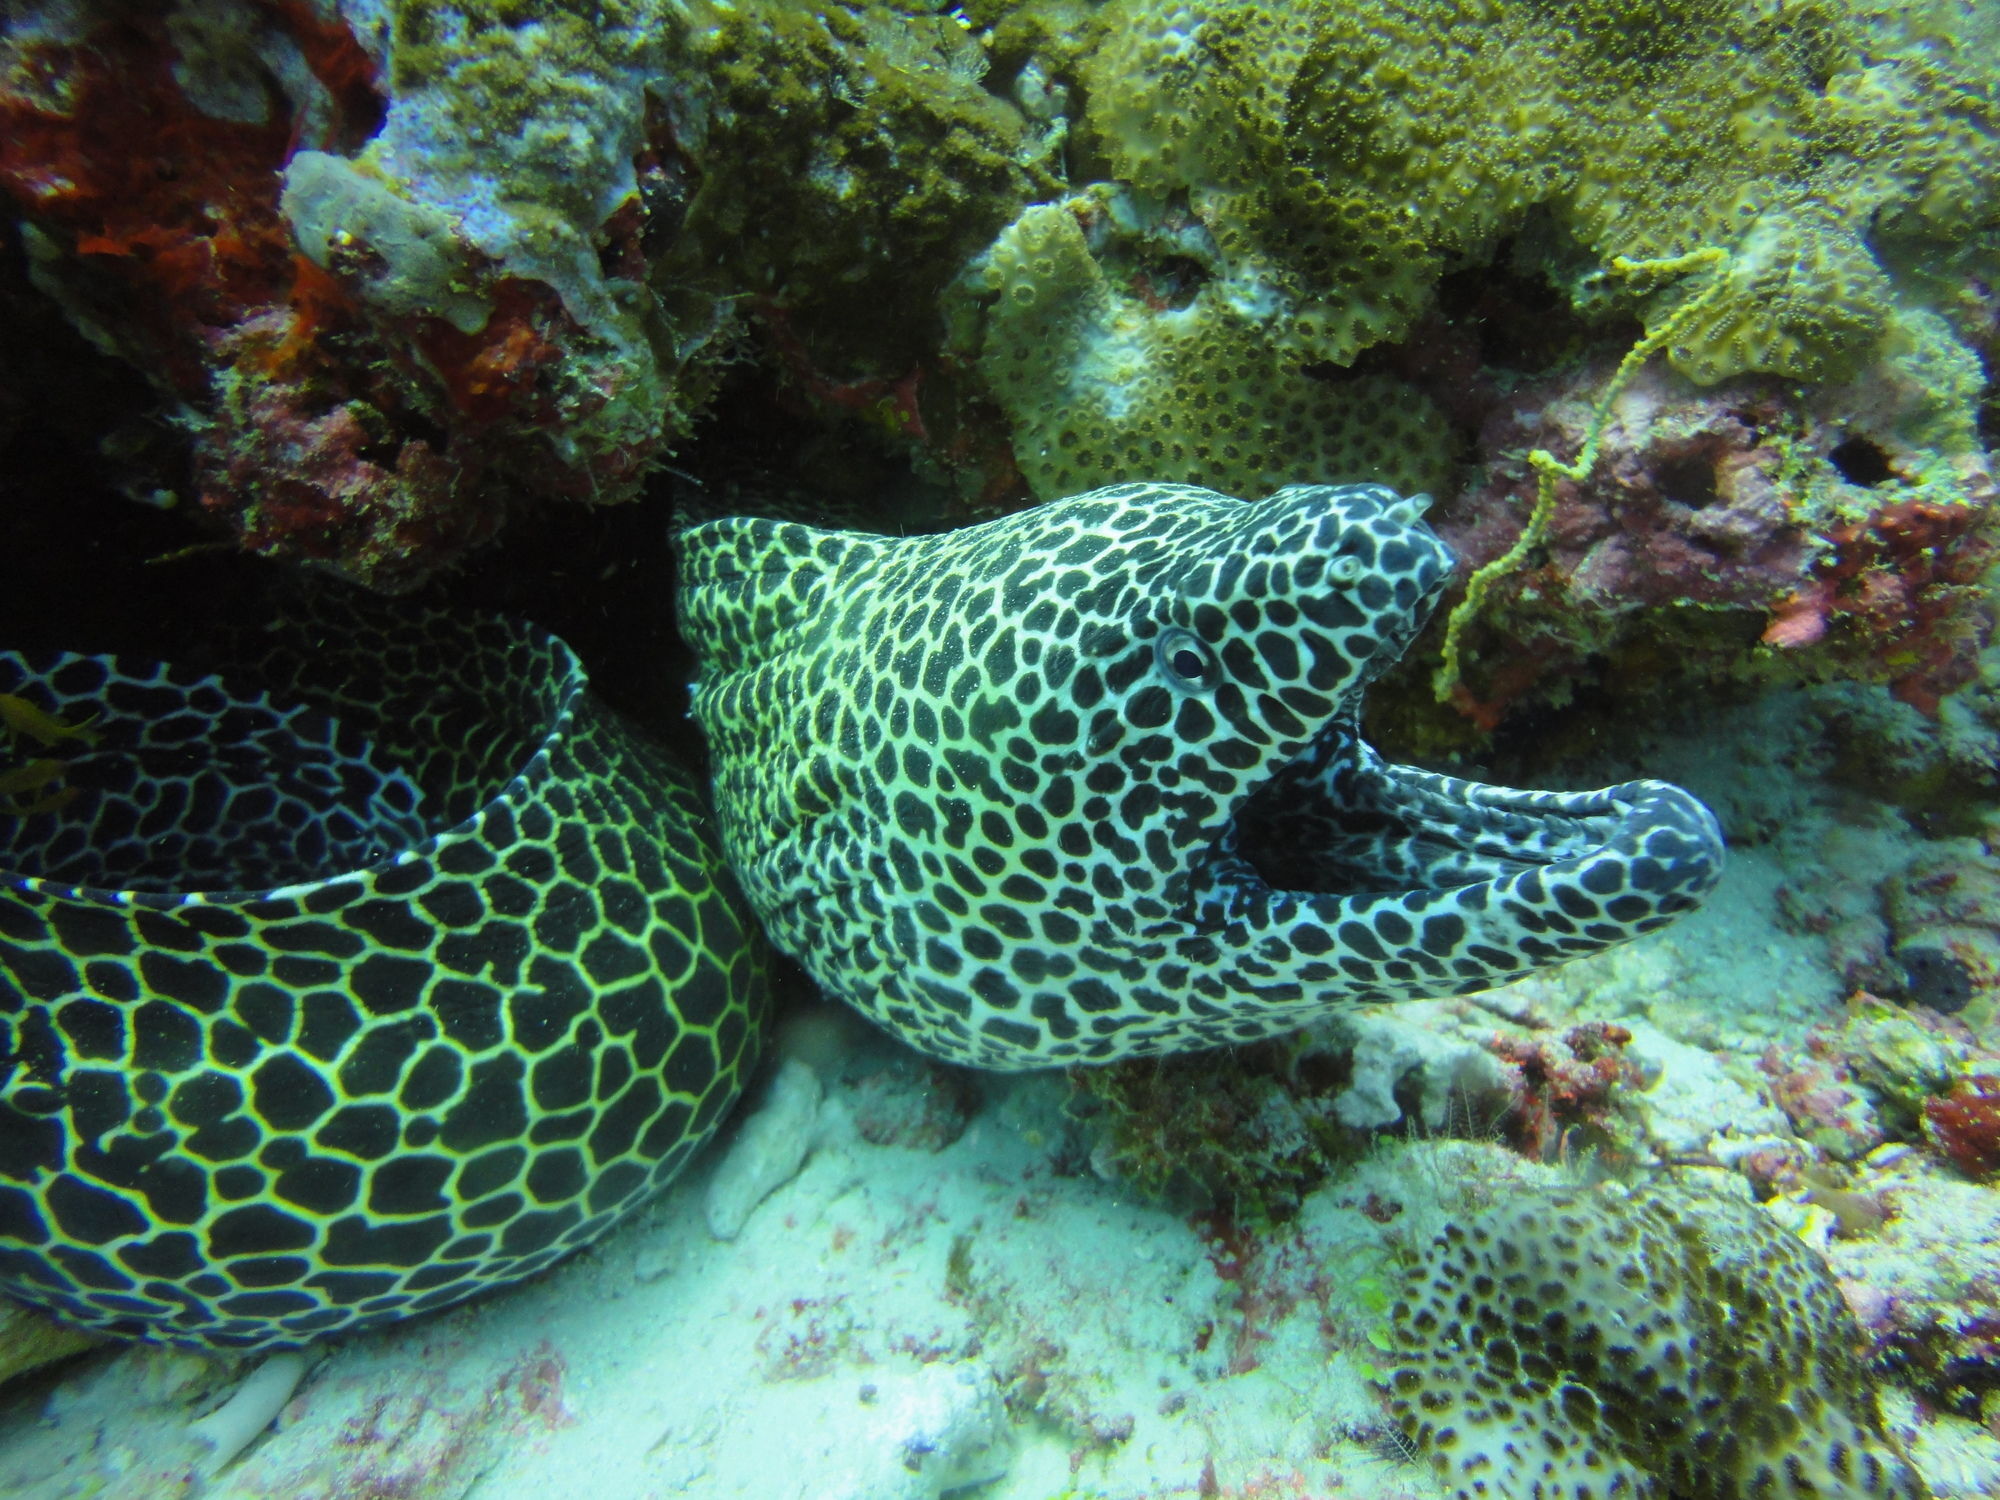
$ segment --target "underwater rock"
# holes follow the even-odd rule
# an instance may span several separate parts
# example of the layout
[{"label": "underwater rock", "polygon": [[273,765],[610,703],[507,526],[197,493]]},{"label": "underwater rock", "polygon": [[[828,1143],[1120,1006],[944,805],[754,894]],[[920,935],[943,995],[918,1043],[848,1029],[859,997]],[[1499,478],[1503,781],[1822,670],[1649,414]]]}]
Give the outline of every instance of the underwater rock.
[{"label": "underwater rock", "polygon": [[1782,1056],[1776,1046],[1768,1050],[1760,1065],[1769,1080],[1770,1095],[1801,1139],[1837,1162],[1860,1160],[1888,1139],[1888,1133],[1876,1114],[1876,1095],[1857,1080],[1852,1069],[1839,1057],[1837,1039],[1822,1033],[1808,1038],[1804,1055]]},{"label": "underwater rock", "polygon": [[864,1059],[843,1078],[847,1105],[858,1137],[872,1145],[933,1152],[947,1148],[963,1134],[980,1101],[979,1075],[896,1050],[878,1058]]},{"label": "underwater rock", "polygon": [[1913,1135],[1925,1101],[1946,1090],[1973,1049],[1963,1026],[1923,1010],[1906,1011],[1865,994],[1853,999],[1838,1036],[1841,1055],[1858,1080],[1876,1095],[1882,1118],[1905,1139]]},{"label": "underwater rock", "polygon": [[846,1429],[847,1462],[830,1461],[816,1491],[831,1500],[928,1500],[1000,1479],[1008,1471],[1013,1440],[998,1386],[984,1361],[962,1361],[871,1373],[859,1390],[857,1411],[838,1424],[829,1423],[820,1430],[829,1437]]},{"label": "underwater rock", "polygon": [[1784,1120],[1777,1110],[1737,1079],[1717,1053],[1673,1039],[1653,1025],[1634,1020],[1630,1025],[1630,1040],[1625,1049],[1625,1059],[1637,1072],[1643,1086],[1625,1096],[1639,1114],[1646,1138],[1668,1159],[1686,1158],[1717,1150],[1725,1143],[1784,1133]]},{"label": "underwater rock", "polygon": [[1945,1016],[1976,1007],[1967,1019],[1976,1026],[1988,1020],[2000,991],[2000,863],[1978,839],[1956,839],[1927,844],[1904,868],[1884,884],[1884,907],[1895,942],[1890,958],[1903,971],[1901,997],[1907,1004],[1924,1006]]},{"label": "underwater rock", "polygon": [[[625,25],[592,26],[551,4],[543,24],[516,29],[478,6],[312,7],[187,0],[146,15],[93,3],[13,14],[0,53],[0,186],[26,215],[37,280],[98,343],[146,371],[193,437],[195,505],[252,551],[320,561],[377,590],[405,591],[493,532],[524,498],[624,499],[702,404],[726,307],[713,298],[644,295],[646,71],[662,72],[652,6],[629,7]],[[493,129],[492,100],[504,96],[506,129]]]},{"label": "underwater rock", "polygon": [[1957,1178],[1952,1170],[1913,1153],[1870,1179],[1869,1186],[1890,1209],[1886,1222],[1870,1236],[1832,1240],[1825,1252],[1866,1337],[1865,1353],[1880,1368],[1893,1369],[1923,1399],[1950,1413],[1990,1421],[1994,1375],[2000,1368],[2000,1194]]},{"label": "underwater rock", "polygon": [[[1525,703],[1567,700],[1584,680],[1595,691],[1621,696],[1651,693],[1668,673],[1699,678],[1808,681],[1828,673],[1887,681],[1904,700],[1926,708],[1974,679],[1992,626],[1976,583],[1995,558],[1994,488],[1983,458],[1928,449],[1877,428],[1867,439],[1752,382],[1699,392],[1670,371],[1645,367],[1610,402],[1595,465],[1582,479],[1556,478],[1553,504],[1531,556],[1494,577],[1472,619],[1454,690],[1460,709],[1488,728]],[[1609,368],[1595,365],[1518,391],[1488,419],[1479,446],[1492,456],[1476,484],[1440,504],[1435,525],[1471,570],[1496,562],[1518,539],[1542,481],[1523,454],[1538,447],[1566,457],[1583,449],[1598,417]],[[1860,468],[1844,453],[1864,442],[1895,471],[1893,483]]]}]

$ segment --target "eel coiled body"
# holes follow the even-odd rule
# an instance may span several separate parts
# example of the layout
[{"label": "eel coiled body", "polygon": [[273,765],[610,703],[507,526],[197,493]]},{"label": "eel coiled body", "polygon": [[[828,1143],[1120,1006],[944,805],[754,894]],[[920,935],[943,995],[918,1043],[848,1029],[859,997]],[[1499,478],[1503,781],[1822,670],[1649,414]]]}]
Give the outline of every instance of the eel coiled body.
[{"label": "eel coiled body", "polygon": [[532,1274],[593,1240],[672,1175],[726,1115],[755,1061],[766,1003],[765,948],[724,865],[693,780],[594,701],[568,647],[531,627],[384,610],[385,622],[349,618],[260,647],[261,683],[117,658],[0,654],[0,692],[38,723],[89,725],[61,767],[61,791],[0,820],[0,1290],[99,1331],[219,1347],[276,1347],[438,1308]]},{"label": "eel coiled body", "polygon": [[709,741],[724,849],[771,939],[819,982],[932,1056],[1006,1070],[1225,1046],[1289,1031],[1344,1005],[1479,991],[1652,931],[1699,903],[1720,876],[1723,843],[1709,810],[1678,786],[1643,780],[1583,793],[1517,792],[1387,763],[1359,738],[1360,697],[1420,628],[1448,576],[1451,557],[1412,501],[1378,486],[1297,486],[1253,503],[1186,486],[1128,483],[941,535],[887,538],[758,519],[708,521],[683,533],[680,619],[700,662],[693,709]]}]

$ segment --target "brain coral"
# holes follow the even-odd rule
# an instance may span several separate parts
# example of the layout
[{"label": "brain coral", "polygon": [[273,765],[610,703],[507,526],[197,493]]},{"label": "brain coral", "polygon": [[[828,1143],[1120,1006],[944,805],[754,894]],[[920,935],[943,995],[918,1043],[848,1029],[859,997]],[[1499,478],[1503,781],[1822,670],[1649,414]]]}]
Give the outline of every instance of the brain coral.
[{"label": "brain coral", "polygon": [[1478,1496],[1719,1500],[1919,1495],[1926,1487],[1885,1432],[1868,1372],[1854,1354],[1859,1330],[1824,1262],[1762,1211],[1744,1202],[1652,1188],[1629,1192],[1511,1189],[1505,1200],[1464,1213],[1437,1235],[1391,1315],[1390,1410],[1410,1442],[1463,1500]]},{"label": "brain coral", "polygon": [[[1489,257],[1499,236],[1514,233],[1579,305],[1621,298],[1653,329],[1699,297],[1667,353],[1680,371],[1703,383],[1750,371],[1815,380],[1854,369],[1899,317],[1897,291],[1912,260],[1993,231],[2000,218],[2000,103],[1996,103],[1994,20],[1954,0],[1895,6],[1856,0],[1581,0],[1561,4],[1460,0],[1258,0],[1114,0],[1100,13],[1101,41],[1085,65],[1090,134],[1116,177],[1160,198],[1183,197],[1211,233],[1230,280],[1259,287],[1270,310],[1263,329],[1278,349],[1338,363],[1408,331],[1443,270]],[[1614,260],[1659,261],[1704,247],[1728,252],[1695,276],[1607,279]]]}]

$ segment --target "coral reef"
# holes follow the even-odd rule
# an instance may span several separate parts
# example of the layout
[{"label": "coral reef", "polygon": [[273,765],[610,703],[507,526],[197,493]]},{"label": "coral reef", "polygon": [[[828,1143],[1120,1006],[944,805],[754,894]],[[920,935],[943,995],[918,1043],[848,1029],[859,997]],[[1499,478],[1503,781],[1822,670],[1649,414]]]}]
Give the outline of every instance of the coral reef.
[{"label": "coral reef", "polygon": [[1354,1155],[1362,1138],[1338,1119],[1338,1092],[1352,1074],[1348,1060],[1295,1044],[1267,1043],[1217,1054],[1128,1061],[1108,1068],[1070,1070],[1071,1105],[1090,1140],[1090,1168],[1106,1180],[1129,1184],[1141,1193],[1213,1212],[1224,1222],[1260,1226],[1287,1219],[1342,1158]]},{"label": "coral reef", "polygon": [[[719,265],[726,290],[749,296],[778,363],[835,406],[845,385],[873,377],[888,385],[937,363],[938,294],[1034,194],[1054,189],[1028,115],[983,85],[990,63],[977,35],[931,6],[865,0],[816,8],[772,0],[739,4],[697,0],[675,42],[670,99],[673,134],[697,172],[677,235],[661,244],[661,275],[696,276]],[[922,424],[913,408],[906,408],[901,424]]]},{"label": "coral reef", "polygon": [[1875,1113],[1873,1095],[1854,1077],[1854,1070],[1841,1058],[1835,1040],[1824,1035],[1809,1037],[1804,1056],[1784,1057],[1775,1046],[1767,1051],[1761,1064],[1770,1081],[1770,1092],[1801,1140],[1836,1161],[1852,1161],[1863,1157],[1886,1141],[1889,1134]]},{"label": "coral reef", "polygon": [[1633,1035],[1625,1026],[1595,1020],[1569,1029],[1558,1037],[1515,1038],[1496,1035],[1489,1046],[1511,1067],[1511,1107],[1504,1121],[1508,1143],[1532,1160],[1549,1161],[1576,1151],[1595,1150],[1617,1158],[1631,1149],[1630,1130],[1613,1116],[1620,1091],[1640,1087],[1645,1078],[1639,1065],[1624,1056]]},{"label": "coral reef", "polygon": [[1869,1160],[1887,1142],[1924,1142],[1943,1160],[1974,1180],[1987,1180],[2000,1170],[2000,1054],[1957,1014],[1945,1014],[1915,998],[1906,1009],[1861,991],[1852,997],[1840,1022],[1815,1028],[1797,1051],[1769,1048],[1761,1062],[1774,1100],[1787,1116],[1801,1143],[1838,1162]]},{"label": "coral reef", "polygon": [[518,6],[321,7],[236,0],[191,0],[153,17],[115,6],[59,8],[15,26],[5,49],[0,184],[27,215],[38,280],[97,341],[151,374],[194,439],[196,502],[252,550],[317,560],[381,590],[405,589],[486,537],[525,496],[623,499],[704,402],[727,307],[712,296],[677,299],[643,288],[644,60],[659,48],[648,7],[629,7],[600,27],[550,3],[531,20]]},{"label": "coral reef", "polygon": [[[1472,0],[1373,6],[1114,0],[1084,74],[1093,101],[1087,125],[1118,177],[1159,198],[1182,193],[1211,228],[1243,300],[1265,300],[1297,357],[1340,362],[1409,330],[1447,264],[1480,258],[1539,208],[1544,264],[1578,301],[1620,300],[1655,328],[1701,298],[1668,350],[1677,368],[1703,384],[1752,371],[1816,380],[1853,372],[1905,315],[1891,267],[1993,223],[2000,117],[1980,67],[1997,45],[1991,21],[1967,23],[1949,1],[1913,7],[1680,0],[1664,9],[1609,0],[1551,11]],[[1613,289],[1602,278],[1616,260],[1659,261],[1703,246],[1726,257],[1704,276]]]},{"label": "coral reef", "polygon": [[[1458,675],[1444,684],[1467,715],[1490,729],[1523,699],[1562,701],[1583,685],[1611,693],[1649,690],[1669,669],[1714,678],[1799,681],[1834,675],[1887,681],[1903,700],[1934,711],[1941,697],[1976,680],[1992,625],[1980,582],[1996,558],[1992,484],[1982,459],[1867,447],[1898,472],[1878,475],[1851,458],[1852,479],[1823,457],[1862,441],[1756,382],[1699,392],[1655,365],[1640,371],[1610,404],[1597,463],[1580,478],[1558,476],[1536,546],[1486,588]],[[1542,482],[1528,450],[1577,453],[1597,422],[1608,369],[1591,365],[1518,391],[1488,417],[1479,446],[1493,456],[1479,480],[1442,505],[1433,520],[1467,567],[1480,568],[1510,553]]]},{"label": "coral reef", "polygon": [[[751,365],[797,431],[753,445],[782,462],[841,432],[932,481],[929,522],[1134,477],[1193,480],[1253,496],[1298,478],[1448,489],[1469,457],[1487,466],[1453,516],[1469,567],[1499,558],[1522,536],[1521,446],[1568,457],[1603,372],[1559,365],[1640,325],[1683,380],[1652,380],[1653,422],[1620,411],[1601,480],[1566,485],[1541,558],[1509,574],[1481,614],[1462,705],[1483,726],[1590,658],[1653,676],[1629,640],[1641,618],[1692,638],[1691,669],[1735,674],[1762,665],[1881,676],[1927,707],[1964,680],[1976,636],[1956,593],[1986,557],[1967,522],[1989,493],[1975,427],[1993,318],[2000,27],[1954,2],[1676,0],[1666,16],[1613,0],[1551,12],[1474,0],[1350,6],[1217,0],[982,0],[944,17],[914,0],[670,5],[663,0],[181,0],[152,12],[84,0],[17,8],[0,45],[0,184],[24,219],[37,279],[95,339],[149,373],[190,436],[200,509],[252,550],[317,560],[386,590],[421,582],[534,501],[621,501],[690,436],[736,366]],[[1545,657],[1543,685],[1511,682],[1501,655]],[[1894,651],[1865,639],[1891,619],[1912,623]]]},{"label": "coral reef", "polygon": [[1198,222],[1151,213],[1130,194],[1112,189],[1030,208],[1002,233],[972,272],[974,286],[991,299],[979,341],[979,368],[1009,418],[1015,461],[1037,497],[1071,494],[1142,474],[1258,497],[1304,474],[1325,481],[1378,480],[1409,494],[1441,487],[1452,457],[1429,399],[1403,381],[1302,366],[1271,339],[1272,314],[1223,279],[1174,278],[1173,268],[1195,265],[1189,252],[1209,253],[1208,234]]},{"label": "coral reef", "polygon": [[2000,1419],[2000,1395],[1993,1376],[2000,1363],[2000,1198],[1907,1148],[1891,1150],[1867,1171],[1866,1186],[1885,1211],[1882,1222],[1868,1235],[1835,1237],[1825,1252],[1864,1334],[1863,1355],[1937,1410],[1988,1424]]},{"label": "coral reef", "polygon": [[1987,1021],[2000,994],[2000,863],[1979,840],[1953,838],[1929,844],[1883,886],[1885,914],[1896,943],[1893,956],[1902,970],[1901,998],[1946,1016],[1965,1012],[1972,1024]]},{"label": "coral reef", "polygon": [[1716,1496],[1925,1495],[1925,1485],[1885,1431],[1872,1378],[1852,1352],[1855,1323],[1823,1261],[1764,1213],[1738,1200],[1666,1189],[1533,1191],[1520,1184],[1502,1198],[1455,1214],[1431,1242],[1389,1315],[1389,1406],[1408,1441],[1459,1497],[1552,1493],[1585,1497],[1661,1493]]}]

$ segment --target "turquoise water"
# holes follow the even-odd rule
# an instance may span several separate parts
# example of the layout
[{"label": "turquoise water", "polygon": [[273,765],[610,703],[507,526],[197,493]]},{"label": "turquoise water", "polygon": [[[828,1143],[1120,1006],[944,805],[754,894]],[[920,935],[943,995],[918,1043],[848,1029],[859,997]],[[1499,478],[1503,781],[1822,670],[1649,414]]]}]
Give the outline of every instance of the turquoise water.
[{"label": "turquoise water", "polygon": [[2000,13],[1990,1],[1266,4],[989,0],[964,6],[556,0],[29,0],[0,15],[0,487],[0,1495],[934,1497],[1900,1494],[2000,1493],[2000,1040],[2000,661],[1993,650],[1993,359],[2000,330]]}]

